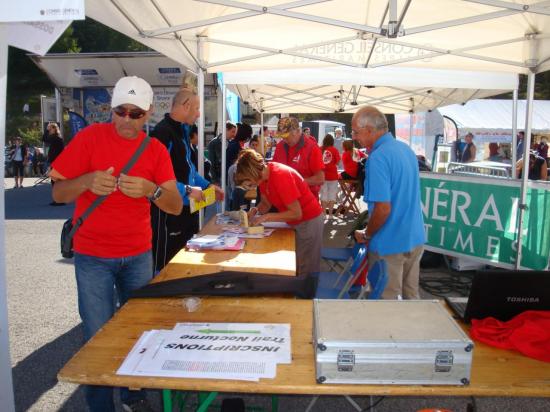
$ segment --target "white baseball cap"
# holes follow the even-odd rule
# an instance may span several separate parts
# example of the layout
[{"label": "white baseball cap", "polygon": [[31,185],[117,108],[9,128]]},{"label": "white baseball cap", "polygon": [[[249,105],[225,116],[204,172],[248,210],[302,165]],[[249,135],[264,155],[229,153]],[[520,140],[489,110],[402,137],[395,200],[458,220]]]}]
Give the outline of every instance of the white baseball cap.
[{"label": "white baseball cap", "polygon": [[153,92],[151,86],[144,80],[135,76],[131,76],[127,77],[124,77],[118,80],[114,88],[111,103],[112,108],[125,104],[132,104],[144,110],[149,110],[153,102]]}]

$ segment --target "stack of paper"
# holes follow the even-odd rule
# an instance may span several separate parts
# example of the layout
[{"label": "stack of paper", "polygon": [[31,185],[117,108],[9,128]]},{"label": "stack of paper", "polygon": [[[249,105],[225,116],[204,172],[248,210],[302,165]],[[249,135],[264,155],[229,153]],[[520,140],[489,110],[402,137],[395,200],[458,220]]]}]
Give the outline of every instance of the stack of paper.
[{"label": "stack of paper", "polygon": [[290,364],[291,360],[290,324],[226,323],[179,323],[171,330],[153,330],[144,332],[132,349],[117,372],[118,375],[170,377],[257,381],[261,378],[275,378],[277,363]]},{"label": "stack of paper", "polygon": [[188,241],[186,246],[190,250],[242,250],[245,244],[244,240],[235,235],[229,235],[223,234],[221,235],[209,235],[195,236]]}]

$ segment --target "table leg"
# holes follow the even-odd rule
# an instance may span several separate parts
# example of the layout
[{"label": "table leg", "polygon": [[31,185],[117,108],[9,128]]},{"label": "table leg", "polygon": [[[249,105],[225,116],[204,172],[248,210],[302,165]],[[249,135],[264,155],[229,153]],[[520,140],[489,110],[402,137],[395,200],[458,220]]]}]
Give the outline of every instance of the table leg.
[{"label": "table leg", "polygon": [[218,393],[216,392],[211,392],[207,394],[203,393],[199,393],[199,404],[197,408],[196,412],[206,412],[208,409],[210,405],[214,400],[216,397]]},{"label": "table leg", "polygon": [[272,406],[271,411],[274,412],[278,412],[278,395],[272,395]]},{"label": "table leg", "polygon": [[171,390],[167,389],[163,389],[162,391],[163,407],[163,411],[166,412],[172,412],[173,409],[172,404],[172,395]]}]

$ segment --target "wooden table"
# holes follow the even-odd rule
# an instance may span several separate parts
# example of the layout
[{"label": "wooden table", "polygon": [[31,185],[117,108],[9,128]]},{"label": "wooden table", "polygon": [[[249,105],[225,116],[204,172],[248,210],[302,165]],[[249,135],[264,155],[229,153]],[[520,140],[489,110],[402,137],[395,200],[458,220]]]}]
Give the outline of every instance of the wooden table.
[{"label": "wooden table", "polygon": [[[429,396],[453,396],[550,397],[550,364],[534,360],[512,351],[502,350],[477,342],[473,354],[471,384],[466,386],[376,385],[351,385],[317,384],[315,380],[315,366],[312,342],[312,301],[287,298],[213,298],[203,298],[199,310],[190,314],[183,308],[181,299],[131,299],[64,367],[58,374],[59,380],[80,384],[118,386],[134,388],[156,388],[164,390],[165,410],[171,411],[170,390],[212,392],[207,404],[212,401],[216,392],[231,392],[269,394],[354,395]],[[146,330],[163,328],[170,329],[178,322],[236,322],[291,323],[292,364],[278,364],[276,379],[263,379],[258,382],[249,382],[221,380],[118,376],[116,371],[141,334]]]},{"label": "wooden table", "polygon": [[[276,229],[271,236],[260,239],[246,239],[246,245],[242,251],[195,251],[181,250],[160,273],[154,280],[156,282],[225,271],[232,271],[251,272],[292,276],[296,276],[295,232],[291,229]],[[200,234],[220,234],[223,226],[217,225],[213,217],[201,231]]]}]

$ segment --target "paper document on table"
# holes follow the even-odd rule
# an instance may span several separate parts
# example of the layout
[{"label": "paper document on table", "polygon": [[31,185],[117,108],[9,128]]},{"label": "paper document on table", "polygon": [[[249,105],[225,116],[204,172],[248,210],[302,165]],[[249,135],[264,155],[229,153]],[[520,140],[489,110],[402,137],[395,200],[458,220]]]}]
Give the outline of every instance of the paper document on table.
[{"label": "paper document on table", "polygon": [[275,378],[277,363],[291,363],[290,324],[222,323],[179,323],[171,330],[156,330],[144,332],[138,340],[116,373],[122,375],[241,380],[256,381],[261,378]]},{"label": "paper document on table", "polygon": [[212,204],[216,201],[215,190],[213,185],[202,191],[202,192],[206,200],[201,201],[197,201],[191,198],[189,199],[190,207],[190,212],[193,213],[208,206]]},{"label": "paper document on table", "polygon": [[[234,359],[234,353],[246,354],[246,360],[260,360],[271,359],[278,363],[291,363],[291,347],[290,324],[231,323],[177,323],[173,330],[179,334],[179,343],[185,344],[201,342],[210,344],[209,350],[213,351],[212,358],[218,360]],[[192,357],[197,353],[201,357],[205,356],[202,348],[189,349],[195,346],[186,346]]]}]

